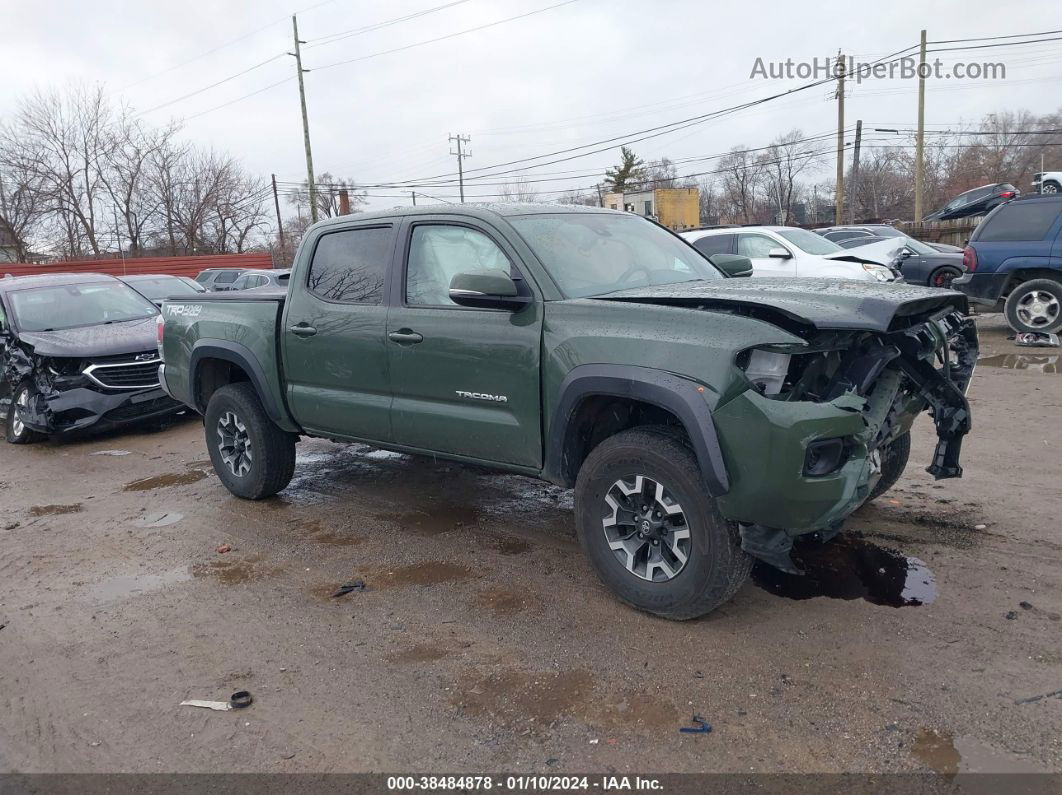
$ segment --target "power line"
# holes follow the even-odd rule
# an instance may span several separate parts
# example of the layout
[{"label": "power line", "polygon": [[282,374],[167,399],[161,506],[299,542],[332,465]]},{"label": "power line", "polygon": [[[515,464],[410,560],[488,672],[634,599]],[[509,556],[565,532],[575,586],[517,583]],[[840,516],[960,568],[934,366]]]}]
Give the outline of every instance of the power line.
[{"label": "power line", "polygon": [[259,89],[226,102],[195,114],[183,117],[185,121],[191,120],[202,116],[236,103],[257,95],[275,87],[294,80],[296,76],[289,76]]},{"label": "power line", "polygon": [[957,43],[975,41],[988,41],[1004,39],[1021,38],[1027,38],[1037,36],[1052,35],[1062,33],[1062,30],[1052,30],[1048,31],[1022,34],[1012,34],[999,36],[981,37],[976,37],[948,40],[938,40],[926,42],[929,44],[942,44]]},{"label": "power line", "polygon": [[211,84],[176,98],[160,104],[143,111],[137,115],[142,115],[150,113],[184,100],[219,86],[232,80],[247,74],[257,69],[283,57],[287,53],[280,53],[234,74],[228,76]]},{"label": "power line", "polygon": [[320,37],[308,39],[308,49],[312,47],[321,46],[334,43],[341,40],[354,37],[425,16],[468,2],[470,0],[452,0],[452,2],[381,22]]},{"label": "power line", "polygon": [[995,44],[974,45],[968,46],[929,49],[927,52],[943,52],[956,51],[975,50],[1004,47],[1019,46],[1023,45],[1057,41],[1062,40],[1062,36],[1055,36],[1057,37],[1014,42],[1006,42]]},{"label": "power line", "polygon": [[359,62],[386,55],[392,54],[454,38],[539,14],[578,2],[581,0],[562,0],[564,1],[549,6],[482,25],[431,39],[354,58],[336,62],[314,68],[318,71],[348,64]]}]

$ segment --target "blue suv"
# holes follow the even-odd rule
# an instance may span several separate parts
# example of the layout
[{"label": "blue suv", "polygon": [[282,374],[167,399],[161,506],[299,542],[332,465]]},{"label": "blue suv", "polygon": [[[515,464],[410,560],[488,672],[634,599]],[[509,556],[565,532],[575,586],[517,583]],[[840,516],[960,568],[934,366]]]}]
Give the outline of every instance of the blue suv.
[{"label": "blue suv", "polygon": [[964,263],[967,273],[952,282],[952,288],[963,292],[975,303],[998,308],[1000,303],[1010,326],[1017,332],[1058,332],[1062,327],[1062,194],[1045,194],[1017,199],[997,207],[984,218],[974,232],[964,252]]}]

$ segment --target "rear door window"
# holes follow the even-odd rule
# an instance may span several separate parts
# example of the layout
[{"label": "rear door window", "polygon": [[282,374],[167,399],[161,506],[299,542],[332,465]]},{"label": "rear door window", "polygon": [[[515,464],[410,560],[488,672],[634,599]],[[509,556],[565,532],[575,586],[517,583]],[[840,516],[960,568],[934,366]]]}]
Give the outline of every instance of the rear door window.
[{"label": "rear door window", "polygon": [[1041,201],[1026,203],[1019,201],[1004,205],[982,223],[972,236],[972,240],[980,242],[1011,241],[1039,241],[1044,239],[1062,210],[1062,203]]},{"label": "rear door window", "polygon": [[230,284],[236,281],[239,276],[239,272],[235,271],[219,272],[214,280],[214,284]]},{"label": "rear door window", "polygon": [[329,233],[322,236],[316,246],[307,279],[308,289],[319,297],[332,301],[375,304],[382,303],[384,283],[392,255],[394,240],[394,230],[391,226],[358,228]]},{"label": "rear door window", "polygon": [[732,253],[733,242],[735,235],[729,234],[722,235],[710,235],[697,239],[692,244],[696,249],[706,256],[718,253]]}]

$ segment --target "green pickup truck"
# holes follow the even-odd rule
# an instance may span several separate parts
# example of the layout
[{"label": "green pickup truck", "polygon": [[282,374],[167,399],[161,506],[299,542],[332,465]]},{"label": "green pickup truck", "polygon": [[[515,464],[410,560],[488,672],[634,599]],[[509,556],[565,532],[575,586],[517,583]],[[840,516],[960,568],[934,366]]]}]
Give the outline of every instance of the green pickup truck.
[{"label": "green pickup truck", "polygon": [[514,204],[403,209],[333,218],[311,226],[299,248],[287,292],[218,293],[165,301],[159,324],[162,386],[171,396],[204,414],[207,448],[219,478],[236,497],[261,500],[285,488],[294,472],[300,435],[368,443],[385,449],[471,462],[575,488],[576,534],[595,571],[620,600],[675,620],[703,615],[733,596],[756,559],[799,574],[790,552],[795,535],[833,536],[853,510],[892,486],[908,462],[910,425],[923,409],[931,410],[939,441],[928,471],[937,478],[961,476],[958,451],[971,423],[965,392],[977,358],[977,336],[962,294],[942,290],[841,280],[732,278],[750,273],[749,260],[724,254],[707,258],[672,232],[638,215],[593,208]]}]

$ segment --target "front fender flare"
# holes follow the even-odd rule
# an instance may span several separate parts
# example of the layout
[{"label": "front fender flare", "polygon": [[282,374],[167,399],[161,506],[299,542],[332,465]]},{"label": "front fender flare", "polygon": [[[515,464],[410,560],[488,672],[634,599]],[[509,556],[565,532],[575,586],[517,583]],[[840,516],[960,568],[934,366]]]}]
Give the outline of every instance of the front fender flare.
[{"label": "front fender flare", "polygon": [[662,370],[626,365],[590,364],[579,366],[570,371],[559,387],[556,407],[552,414],[546,442],[544,475],[551,481],[568,486],[573,485],[577,473],[572,471],[574,463],[567,460],[566,441],[570,422],[582,400],[589,397],[605,395],[637,400],[669,411],[682,423],[690,440],[709,494],[715,498],[729,491],[729,480],[709,406],[699,383]]}]

